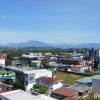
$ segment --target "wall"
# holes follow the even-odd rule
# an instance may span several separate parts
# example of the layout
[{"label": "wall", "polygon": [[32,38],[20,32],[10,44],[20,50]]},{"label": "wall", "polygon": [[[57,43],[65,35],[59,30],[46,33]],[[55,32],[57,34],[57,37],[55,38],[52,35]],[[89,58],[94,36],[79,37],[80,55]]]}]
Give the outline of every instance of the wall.
[{"label": "wall", "polygon": [[92,87],[95,92],[100,93],[100,80],[94,79],[92,81]]}]

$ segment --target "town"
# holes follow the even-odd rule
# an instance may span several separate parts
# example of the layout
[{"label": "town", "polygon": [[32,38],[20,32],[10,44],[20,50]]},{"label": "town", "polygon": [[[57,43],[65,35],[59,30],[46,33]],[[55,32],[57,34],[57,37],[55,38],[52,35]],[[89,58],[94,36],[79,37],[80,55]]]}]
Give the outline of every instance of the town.
[{"label": "town", "polygon": [[[54,50],[56,49],[48,50],[38,50],[38,49],[32,52],[32,49],[29,49],[30,51],[24,54],[22,51],[20,55],[17,53],[21,50],[20,49],[15,51],[17,51],[15,55],[12,52],[16,50],[6,50],[0,54],[0,100],[18,100],[16,99],[23,100],[86,100],[89,98],[87,97],[92,97],[95,95],[100,94],[100,49],[93,48],[89,49],[85,48],[82,49],[60,49]],[[96,100],[99,100],[100,98],[96,98]]]},{"label": "town", "polygon": [[100,0],[0,0],[0,100],[100,100]]}]

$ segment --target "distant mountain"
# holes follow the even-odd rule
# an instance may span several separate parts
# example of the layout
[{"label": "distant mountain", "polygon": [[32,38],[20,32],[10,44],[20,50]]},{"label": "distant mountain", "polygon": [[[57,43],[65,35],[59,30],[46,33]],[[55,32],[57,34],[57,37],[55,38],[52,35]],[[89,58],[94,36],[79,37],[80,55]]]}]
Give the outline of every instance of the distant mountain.
[{"label": "distant mountain", "polygon": [[55,45],[55,47],[62,48],[92,48],[92,47],[96,48],[100,48],[100,43],[89,43],[85,44],[61,44]]},{"label": "distant mountain", "polygon": [[11,44],[1,45],[3,47],[10,47],[14,48],[21,47],[21,48],[26,47],[47,47],[51,45],[48,44],[43,42],[31,40],[31,41],[24,42],[20,43],[15,43]]},{"label": "distant mountain", "polygon": [[96,48],[100,48],[100,43],[94,43],[80,44],[49,44],[44,42],[31,40],[32,41],[30,41],[19,43],[8,44],[2,45],[1,43],[0,47],[7,47],[16,48],[20,47],[18,48],[31,47],[47,47],[60,48],[66,49],[69,48],[92,48],[92,47]]}]

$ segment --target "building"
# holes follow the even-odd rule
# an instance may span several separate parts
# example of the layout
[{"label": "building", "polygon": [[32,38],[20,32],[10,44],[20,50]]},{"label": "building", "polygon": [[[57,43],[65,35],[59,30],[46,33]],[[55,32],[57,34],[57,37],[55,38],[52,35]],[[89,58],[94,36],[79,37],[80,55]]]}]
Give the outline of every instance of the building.
[{"label": "building", "polygon": [[78,80],[76,80],[76,84],[80,86],[86,86],[91,87],[92,85],[92,81],[91,77],[84,77],[86,78],[82,78]]},{"label": "building", "polygon": [[[99,84],[98,83],[100,78],[100,75],[94,75],[94,76],[82,78],[83,79],[76,80],[76,84],[82,86],[94,87],[94,91],[96,87],[95,87],[96,85],[98,89]],[[97,83],[97,85],[95,84]],[[98,82],[97,82],[97,81],[98,81]]]},{"label": "building", "polygon": [[100,57],[100,49],[96,49],[95,51],[95,55],[96,57]]},{"label": "building", "polygon": [[93,91],[94,91],[100,94],[100,75],[96,75],[96,76],[92,78],[92,85]]},{"label": "building", "polygon": [[77,98],[78,94],[79,93],[75,90],[65,87],[60,87],[62,88],[57,89],[53,91],[52,90],[51,96],[57,99],[58,100],[64,100],[66,98]]},{"label": "building", "polygon": [[32,60],[31,63],[31,67],[37,68],[35,69],[41,68],[41,61],[39,60]]},{"label": "building", "polygon": [[36,83],[36,79],[40,77],[52,77],[52,72],[46,69],[39,69],[37,70],[29,70],[17,71],[16,74],[16,80],[20,81],[22,83],[26,90],[28,90],[32,88],[34,86],[32,85]]},{"label": "building", "polygon": [[77,73],[83,73],[87,71],[91,71],[93,69],[89,66],[77,65],[73,65],[75,66],[71,66],[71,71]]},{"label": "building", "polygon": [[93,91],[92,90],[90,87],[86,86],[72,85],[74,86],[69,86],[68,88],[75,90],[78,92],[78,96],[82,96],[81,97],[89,95],[87,94]]},{"label": "building", "polygon": [[5,66],[5,62],[7,55],[5,54],[0,54],[0,66]]},{"label": "building", "polygon": [[60,59],[59,63],[65,64],[68,65],[79,65],[80,61],[80,59],[72,58],[63,58],[61,59]]},{"label": "building", "polygon": [[41,77],[37,79],[36,82],[38,84],[40,84],[47,88],[49,90],[54,90],[58,88],[61,88],[63,85],[63,81],[60,81],[55,79],[51,77]]},{"label": "building", "polygon": [[48,96],[44,95],[40,95],[34,96],[22,90],[15,90],[13,91],[2,93],[0,95],[1,100],[56,100]]}]

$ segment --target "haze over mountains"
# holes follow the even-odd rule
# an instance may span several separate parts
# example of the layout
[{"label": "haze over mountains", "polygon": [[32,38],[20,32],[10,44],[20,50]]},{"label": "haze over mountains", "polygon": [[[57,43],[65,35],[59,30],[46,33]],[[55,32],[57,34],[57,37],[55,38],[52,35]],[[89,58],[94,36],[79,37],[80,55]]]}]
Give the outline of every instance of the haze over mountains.
[{"label": "haze over mountains", "polygon": [[49,44],[44,42],[31,40],[31,41],[24,42],[20,43],[15,43],[11,44],[13,43],[9,44],[0,44],[0,47],[8,47],[15,48],[20,47],[18,48],[29,47],[48,47],[61,48],[65,48],[63,49],[70,48],[90,48],[95,47],[96,48],[100,48],[100,43],[93,43],[79,44]]}]

